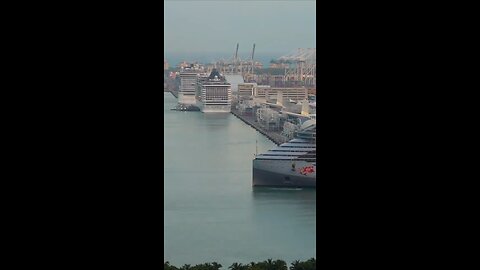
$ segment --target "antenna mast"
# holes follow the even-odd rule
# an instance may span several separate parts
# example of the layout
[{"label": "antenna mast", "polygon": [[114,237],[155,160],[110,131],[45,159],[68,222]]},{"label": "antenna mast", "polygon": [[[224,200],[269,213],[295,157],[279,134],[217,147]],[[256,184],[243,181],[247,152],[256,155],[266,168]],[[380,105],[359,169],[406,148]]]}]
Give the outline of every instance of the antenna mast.
[{"label": "antenna mast", "polygon": [[253,76],[254,73],[254,65],[255,67],[254,62],[254,58],[255,48],[255,44],[254,42],[253,47],[251,58],[251,72]]}]

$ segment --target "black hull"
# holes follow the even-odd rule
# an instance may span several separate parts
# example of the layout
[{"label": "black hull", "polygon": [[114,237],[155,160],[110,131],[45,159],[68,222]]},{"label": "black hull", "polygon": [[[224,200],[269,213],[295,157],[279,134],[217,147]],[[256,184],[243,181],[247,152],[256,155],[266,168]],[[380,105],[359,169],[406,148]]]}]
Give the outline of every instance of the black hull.
[{"label": "black hull", "polygon": [[254,168],[253,171],[253,186],[258,187],[278,187],[301,188],[316,188],[316,177],[310,177],[291,174],[280,173]]}]

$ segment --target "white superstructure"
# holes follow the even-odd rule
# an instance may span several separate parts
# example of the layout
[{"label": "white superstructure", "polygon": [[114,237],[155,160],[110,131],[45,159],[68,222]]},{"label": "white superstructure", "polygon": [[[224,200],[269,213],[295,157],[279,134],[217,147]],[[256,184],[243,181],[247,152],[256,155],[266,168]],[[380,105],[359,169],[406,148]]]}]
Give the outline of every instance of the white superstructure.
[{"label": "white superstructure", "polygon": [[200,85],[200,89],[199,104],[200,110],[205,113],[229,113],[231,110],[232,93],[231,88],[231,84],[226,82],[225,78],[222,76],[214,69],[208,78],[203,81]]},{"label": "white superstructure", "polygon": [[197,79],[198,75],[196,71],[189,69],[184,69],[180,74],[180,85],[178,95],[178,102],[179,104],[190,105],[195,105],[196,103],[196,99],[195,99]]},{"label": "white superstructure", "polygon": [[290,131],[294,134],[294,139],[280,145],[262,154],[257,155],[253,161],[253,186],[270,186],[293,187],[316,187],[316,174],[317,170],[316,153],[316,120],[313,119],[305,121],[298,130],[295,128]]}]

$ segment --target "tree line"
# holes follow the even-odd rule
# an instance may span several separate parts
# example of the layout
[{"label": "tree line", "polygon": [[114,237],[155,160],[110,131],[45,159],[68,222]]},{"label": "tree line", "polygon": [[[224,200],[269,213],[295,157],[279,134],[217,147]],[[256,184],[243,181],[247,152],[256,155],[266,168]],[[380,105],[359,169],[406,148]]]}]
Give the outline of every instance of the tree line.
[{"label": "tree line", "polygon": [[[301,261],[297,260],[291,263],[290,267],[288,267],[286,262],[282,260],[275,260],[269,259],[265,261],[256,263],[252,262],[248,264],[234,263],[227,269],[234,270],[316,270],[316,259],[312,258],[306,261]],[[220,270],[222,267],[222,265],[215,262],[209,263],[200,264],[193,266],[187,264],[180,267],[173,266],[168,261],[164,263],[164,270]]]}]

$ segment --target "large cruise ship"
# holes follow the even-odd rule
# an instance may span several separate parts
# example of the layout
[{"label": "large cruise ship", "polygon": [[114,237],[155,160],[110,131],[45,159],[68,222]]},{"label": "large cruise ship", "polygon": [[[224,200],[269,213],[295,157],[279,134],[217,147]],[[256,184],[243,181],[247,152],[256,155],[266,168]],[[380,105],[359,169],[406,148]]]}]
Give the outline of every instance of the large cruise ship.
[{"label": "large cruise ship", "polygon": [[305,122],[296,133],[293,139],[274,148],[263,154],[257,155],[253,162],[253,186],[286,187],[309,187],[316,188],[316,174],[317,170],[316,161],[316,120],[312,119]]},{"label": "large cruise ship", "polygon": [[231,84],[227,82],[223,76],[215,69],[213,69],[209,77],[201,80],[199,97],[198,95],[199,101],[198,103],[201,111],[205,113],[231,113],[231,105],[232,97]]},{"label": "large cruise ship", "polygon": [[180,85],[178,95],[178,103],[182,105],[195,105],[196,101],[195,96],[195,92],[197,80],[198,75],[196,71],[190,68],[186,68],[180,72]]}]

